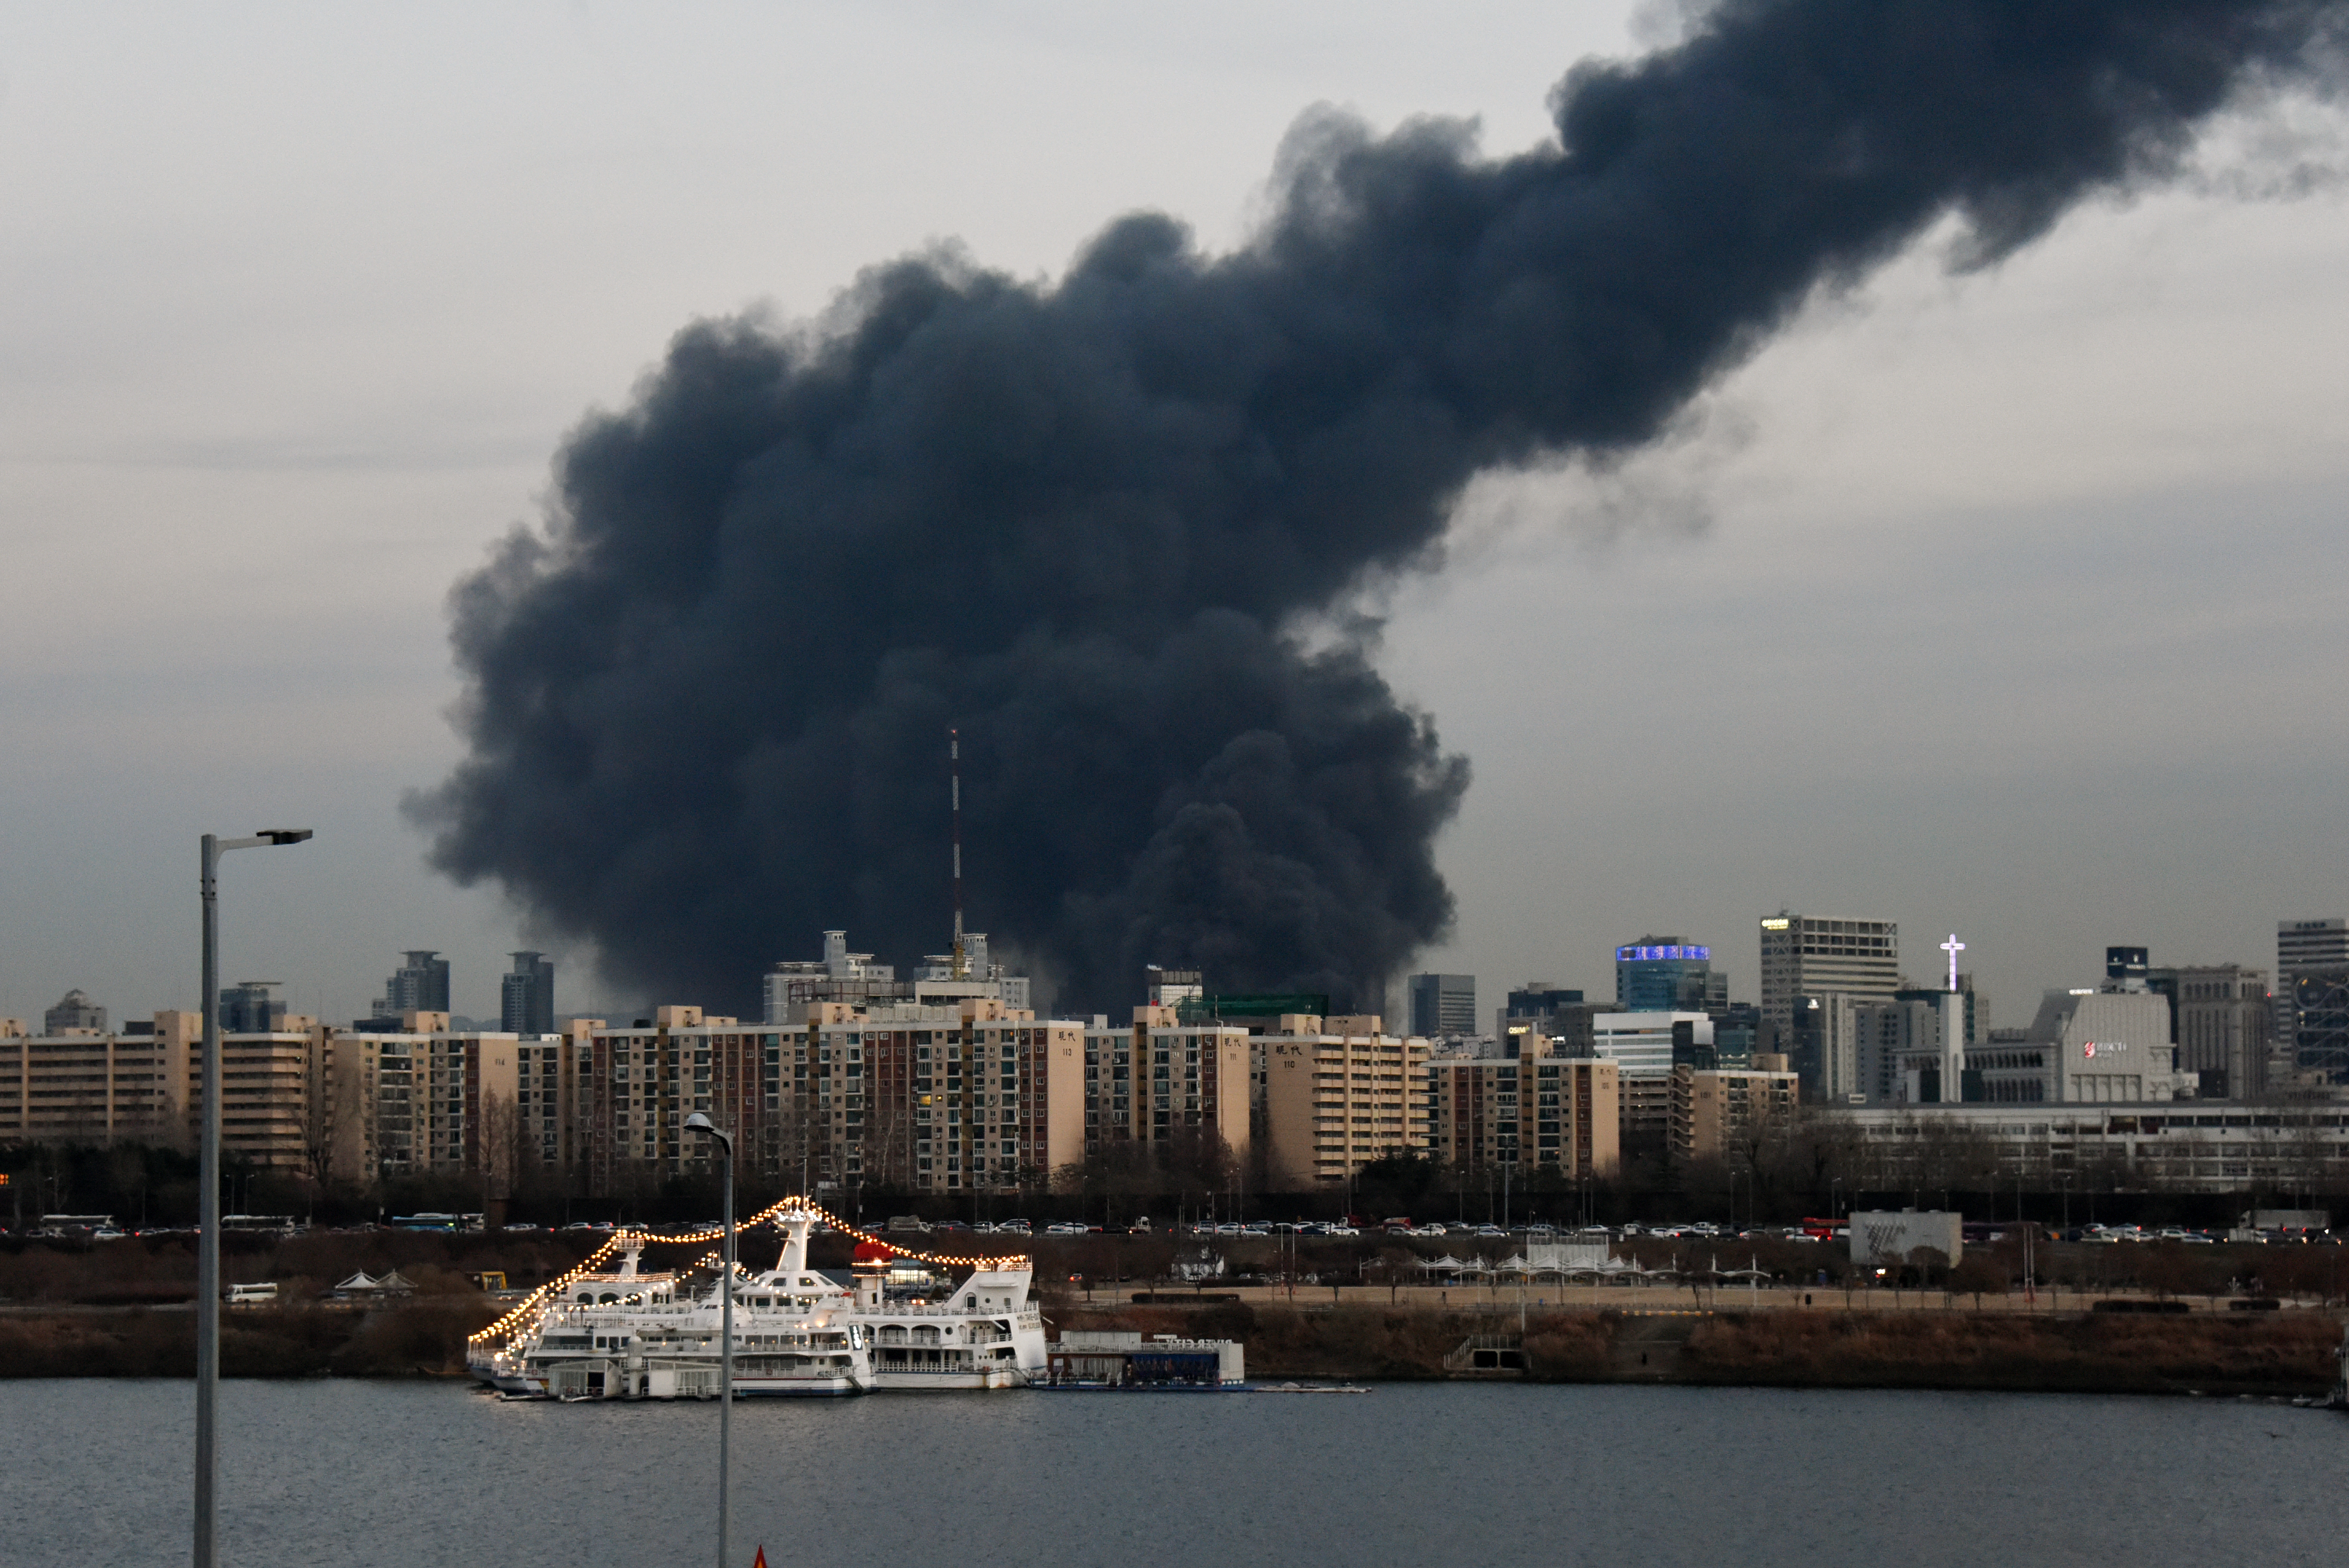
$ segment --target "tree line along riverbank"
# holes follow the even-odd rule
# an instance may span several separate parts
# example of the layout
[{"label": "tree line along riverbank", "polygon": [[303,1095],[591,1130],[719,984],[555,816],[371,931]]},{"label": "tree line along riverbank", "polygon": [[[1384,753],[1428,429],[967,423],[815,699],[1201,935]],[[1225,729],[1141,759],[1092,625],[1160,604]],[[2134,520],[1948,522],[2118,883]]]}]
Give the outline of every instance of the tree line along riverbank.
[{"label": "tree line along riverbank", "polygon": [[[1055,1330],[1108,1328],[1243,1340],[1251,1377],[1423,1380],[1453,1377],[1465,1344],[1506,1345],[1522,1356],[1522,1377],[1542,1382],[2282,1396],[2321,1395],[2332,1386],[2342,1325],[2327,1311],[2157,1316],[2083,1312],[2029,1316],[1997,1312],[1689,1309],[1530,1310],[1523,1316],[1355,1303],[1330,1307],[1213,1303],[1194,1307],[1061,1304],[1047,1312]],[[222,1327],[222,1368],[229,1377],[460,1377],[467,1337],[497,1310],[489,1301],[422,1299],[360,1311],[300,1304],[231,1312]],[[191,1377],[195,1315],[182,1307],[15,1310],[0,1315],[0,1375],[17,1377]]]},{"label": "tree line along riverbank", "polygon": [[[1252,1377],[1434,1379],[1472,1336],[1511,1342],[1534,1380],[2299,1395],[2321,1392],[2333,1383],[2341,1320],[2329,1306],[2236,1314],[2212,1294],[2187,1315],[2105,1315],[2077,1310],[2100,1295],[2136,1293],[2147,1301],[2258,1283],[2313,1303],[2335,1295],[2340,1248],[2042,1248],[2040,1310],[2018,1312],[2020,1295],[1951,1295],[1948,1280],[1899,1301],[1815,1284],[1847,1273],[1834,1248],[1739,1245],[1766,1272],[1814,1283],[1771,1289],[1572,1291],[1521,1305],[1511,1290],[1414,1288],[1414,1253],[1378,1239],[1223,1247],[1232,1274],[1262,1277],[1283,1266],[1324,1282],[1309,1290],[1238,1289],[1239,1302],[1135,1305],[1132,1287],[1163,1281],[1179,1248],[1170,1237],[1033,1242],[1046,1318],[1053,1329],[1103,1327],[1236,1337],[1245,1342]],[[604,1238],[586,1233],[424,1233],[378,1231],[223,1237],[228,1280],[277,1282],[281,1304],[231,1311],[223,1323],[223,1368],[231,1377],[461,1376],[466,1336],[502,1310],[475,1282],[487,1271],[525,1288],[564,1272]],[[187,1377],[193,1367],[193,1239],[176,1234],[85,1246],[0,1243],[0,1376]],[[396,1269],[417,1287],[409,1299],[360,1308],[318,1299],[340,1278]],[[817,1238],[818,1266],[845,1264],[846,1238]],[[1650,1244],[1640,1256],[1650,1266],[1705,1262]],[[744,1262],[761,1267],[772,1238],[750,1238]],[[2044,1311],[2054,1282],[2067,1309]]]}]

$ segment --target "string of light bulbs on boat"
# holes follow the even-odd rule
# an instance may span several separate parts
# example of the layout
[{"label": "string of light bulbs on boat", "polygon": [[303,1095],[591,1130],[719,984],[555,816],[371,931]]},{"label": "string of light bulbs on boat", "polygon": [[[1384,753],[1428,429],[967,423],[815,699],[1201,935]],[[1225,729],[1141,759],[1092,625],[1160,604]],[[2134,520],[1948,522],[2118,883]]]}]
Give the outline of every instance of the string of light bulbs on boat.
[{"label": "string of light bulbs on boat", "polygon": [[[503,1316],[469,1337],[469,1344],[506,1338],[547,1305],[553,1295],[590,1273],[613,1253],[631,1245],[683,1244],[723,1240],[723,1228],[669,1235],[636,1231],[617,1232],[572,1270],[542,1286]],[[791,1212],[803,1212],[821,1219],[835,1230],[916,1261],[950,1266],[1027,1267],[1032,1261],[1026,1253],[983,1257],[940,1254],[907,1248],[844,1221],[819,1204],[791,1196],[738,1224],[738,1233],[773,1222]],[[699,1262],[714,1265],[722,1260],[714,1253]]]}]

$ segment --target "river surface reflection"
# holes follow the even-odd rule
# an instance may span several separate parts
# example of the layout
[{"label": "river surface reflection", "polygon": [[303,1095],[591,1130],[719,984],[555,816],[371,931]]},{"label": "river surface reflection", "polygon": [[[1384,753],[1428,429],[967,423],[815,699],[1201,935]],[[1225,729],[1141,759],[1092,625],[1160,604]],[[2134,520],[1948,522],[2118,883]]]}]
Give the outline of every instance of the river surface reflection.
[{"label": "river surface reflection", "polygon": [[[995,1394],[738,1404],[734,1535],[743,1563],[762,1541],[771,1563],[1165,1564],[1736,1563],[1788,1568],[1938,1564],[2327,1563],[2341,1559],[2349,1419],[2329,1413],[2218,1400],[1485,1385],[1384,1385],[1369,1396]],[[555,1405],[502,1402],[449,1384],[237,1382],[223,1385],[223,1561],[234,1567],[706,1563],[714,1550],[714,1404]],[[187,1553],[192,1391],[187,1382],[0,1381],[0,1563],[173,1563]]]}]

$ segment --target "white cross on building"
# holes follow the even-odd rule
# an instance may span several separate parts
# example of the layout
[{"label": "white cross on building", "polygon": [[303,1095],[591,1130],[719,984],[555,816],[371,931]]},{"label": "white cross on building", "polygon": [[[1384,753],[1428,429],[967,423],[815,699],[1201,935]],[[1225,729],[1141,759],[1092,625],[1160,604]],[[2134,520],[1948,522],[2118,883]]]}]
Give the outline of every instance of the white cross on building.
[{"label": "white cross on building", "polygon": [[1948,991],[1953,992],[1957,990],[1958,969],[1958,954],[1965,949],[1966,944],[1957,939],[1953,932],[1945,943],[1939,945],[1950,954]]}]

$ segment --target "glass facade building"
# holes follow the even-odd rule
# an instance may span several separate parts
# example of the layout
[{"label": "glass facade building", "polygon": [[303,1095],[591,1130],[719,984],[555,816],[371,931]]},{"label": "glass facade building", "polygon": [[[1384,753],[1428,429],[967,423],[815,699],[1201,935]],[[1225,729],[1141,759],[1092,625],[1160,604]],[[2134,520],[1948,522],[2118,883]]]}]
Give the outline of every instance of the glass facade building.
[{"label": "glass facade building", "polygon": [[1709,947],[1691,944],[1679,936],[1649,936],[1616,949],[1617,1006],[1624,1012],[1710,1011],[1725,1001],[1725,995],[1717,999]]}]

